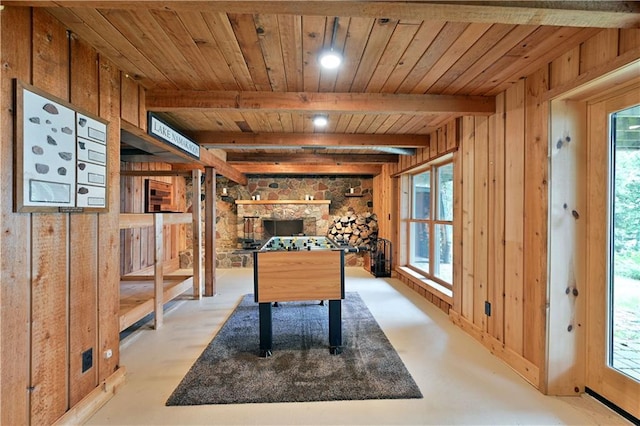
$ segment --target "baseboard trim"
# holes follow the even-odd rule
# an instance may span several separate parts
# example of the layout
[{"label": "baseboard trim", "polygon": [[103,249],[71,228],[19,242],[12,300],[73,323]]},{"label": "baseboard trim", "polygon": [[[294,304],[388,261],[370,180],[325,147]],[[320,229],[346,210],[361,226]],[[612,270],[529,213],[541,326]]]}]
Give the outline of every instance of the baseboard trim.
[{"label": "baseboard trim", "polygon": [[508,365],[528,382],[540,391],[544,393],[544,389],[541,388],[540,376],[540,372],[539,368],[516,352],[508,347],[502,342],[485,332],[462,316],[457,312],[452,309],[449,312],[449,316],[452,322],[485,346],[493,355],[500,359]]},{"label": "baseboard trim", "polygon": [[121,367],[115,372],[68,411],[53,424],[57,426],[66,425],[76,425],[84,423],[113,397],[118,387],[125,383],[126,368]]}]

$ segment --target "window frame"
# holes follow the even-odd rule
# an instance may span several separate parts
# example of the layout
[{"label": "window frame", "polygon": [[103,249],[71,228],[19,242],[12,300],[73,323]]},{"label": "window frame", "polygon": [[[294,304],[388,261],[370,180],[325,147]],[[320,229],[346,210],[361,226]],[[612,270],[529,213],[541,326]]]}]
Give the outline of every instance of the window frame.
[{"label": "window frame", "polygon": [[[414,194],[416,193],[414,185],[414,180],[416,176],[429,172],[430,176],[430,194],[440,194],[439,168],[451,165],[453,175],[455,169],[453,158],[450,157],[444,160],[432,163],[413,171],[409,174],[408,187],[408,210],[406,213],[406,231],[405,248],[407,255],[405,266],[414,272],[450,290],[453,290],[453,272],[450,283],[435,275],[435,261],[436,249],[435,244],[438,239],[434,238],[435,230],[438,225],[447,225],[451,227],[451,263],[453,269],[453,242],[454,228],[453,205],[455,195],[453,192],[455,185],[452,188],[452,212],[450,220],[439,219],[440,215],[436,214],[441,207],[441,201],[439,196],[430,196],[429,205],[429,217],[426,219],[415,219],[414,209],[415,205]],[[428,270],[416,266],[412,261],[415,257],[412,247],[414,243],[413,238],[412,227],[417,223],[423,223],[427,224],[429,238],[428,257]],[[451,178],[454,182],[455,177]]]}]

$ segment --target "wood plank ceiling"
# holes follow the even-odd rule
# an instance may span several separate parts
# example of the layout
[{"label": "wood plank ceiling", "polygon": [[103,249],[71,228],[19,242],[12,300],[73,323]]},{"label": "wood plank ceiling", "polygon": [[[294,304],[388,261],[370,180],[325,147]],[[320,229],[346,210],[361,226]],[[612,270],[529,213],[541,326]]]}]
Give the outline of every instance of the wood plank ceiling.
[{"label": "wood plank ceiling", "polygon": [[[453,4],[424,1],[305,1],[87,1],[81,2],[63,1],[19,2],[24,5],[45,7],[74,33],[95,47],[147,90],[146,106],[189,135],[204,147],[223,149],[228,162],[239,170],[254,173],[265,171],[286,173],[324,171],[370,172],[372,164],[398,161],[398,156],[428,143],[428,134],[443,124],[461,115],[489,115],[495,108],[494,96],[527,74],[606,28],[640,27],[640,7],[634,2],[460,2]],[[318,62],[319,52],[332,46],[344,56],[343,66],[336,70],[322,70]],[[329,124],[322,130],[313,127],[311,118],[319,112],[328,116]]]}]

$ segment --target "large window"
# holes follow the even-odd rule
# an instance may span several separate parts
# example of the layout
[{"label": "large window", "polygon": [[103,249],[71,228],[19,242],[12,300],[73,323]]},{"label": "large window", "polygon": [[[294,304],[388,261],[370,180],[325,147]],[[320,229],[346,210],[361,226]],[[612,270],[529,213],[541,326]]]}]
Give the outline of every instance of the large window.
[{"label": "large window", "polygon": [[453,275],[453,164],[449,162],[444,164],[435,165],[426,170],[411,176],[411,191],[408,247],[409,257],[409,266],[426,277],[451,288]]}]

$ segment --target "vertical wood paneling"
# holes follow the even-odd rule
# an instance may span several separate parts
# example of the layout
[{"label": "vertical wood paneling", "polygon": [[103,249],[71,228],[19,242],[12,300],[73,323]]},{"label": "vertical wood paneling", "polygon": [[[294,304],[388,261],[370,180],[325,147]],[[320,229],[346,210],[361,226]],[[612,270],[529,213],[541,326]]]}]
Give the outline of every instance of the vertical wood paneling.
[{"label": "vertical wood paneling", "polygon": [[121,75],[121,110],[120,114],[121,118],[136,126],[140,126],[139,119],[139,89],[137,84],[131,79],[126,76],[123,72]]},{"label": "vertical wood paneling", "polygon": [[[70,358],[69,397],[70,406],[75,405],[97,385],[97,327],[97,214],[71,214],[69,219],[70,245],[69,310],[69,354]],[[71,94],[71,103],[93,114],[98,114],[98,81],[97,52],[72,36],[70,48],[71,67],[70,72],[72,84],[70,88]],[[89,349],[93,354],[93,366],[86,371],[82,372],[82,354]]]},{"label": "vertical wood paneling", "polygon": [[502,92],[496,98],[496,113],[490,118],[489,127],[489,212],[489,247],[488,251],[490,255],[488,271],[488,297],[491,304],[491,315],[488,319],[487,332],[499,341],[504,341],[504,280],[505,258],[504,242],[505,238],[504,232],[505,214],[505,96]]},{"label": "vertical wood paneling", "polygon": [[[205,171],[205,202],[204,209],[205,231],[204,252],[205,260],[204,264],[205,270],[205,296],[213,296],[217,293],[216,282],[216,261],[215,257],[216,249],[216,204],[215,200],[216,188],[216,174],[215,169],[206,166]],[[198,243],[202,244],[201,240],[197,239]]]},{"label": "vertical wood paneling", "polygon": [[[31,295],[30,214],[13,214],[13,184],[2,184],[0,188],[0,293],[0,382],[2,387],[0,403],[0,425],[20,425],[29,423],[29,395],[28,388],[30,384],[29,360],[30,356],[30,299]],[[5,8],[0,14],[0,22],[2,34],[0,96],[0,173],[5,182],[13,182],[14,169],[13,165],[14,151],[13,108],[14,88],[13,77],[30,83],[31,55],[31,12],[29,8]]]},{"label": "vertical wood paneling", "polygon": [[[460,313],[463,308],[463,258],[464,254],[463,235],[463,199],[464,195],[463,188],[463,157],[460,150],[453,153],[454,183],[453,242],[453,281],[452,285],[453,293],[453,310]],[[462,144],[462,152],[466,143],[463,139],[461,131],[460,139]],[[462,120],[460,126],[462,131]]]},{"label": "vertical wood paneling", "polygon": [[619,30],[619,54],[621,55],[629,51],[640,47],[640,28],[630,28]]},{"label": "vertical wood paneling", "polygon": [[576,47],[555,60],[550,65],[550,88],[556,87],[569,82],[578,77],[580,70],[580,48]]},{"label": "vertical wood paneling", "polygon": [[[56,213],[32,214],[32,307],[32,345],[31,370],[32,384],[31,421],[35,424],[50,424],[63,414],[68,408],[68,328],[69,236],[69,215]],[[59,98],[69,99],[69,68],[68,39],[64,28],[42,9],[33,9],[33,33],[32,72],[34,85]]]},{"label": "vertical wood paneling", "polygon": [[[148,179],[171,183],[173,187],[174,195],[172,203],[180,212],[185,210],[185,177],[157,176],[148,177],[142,176],[124,176],[119,179],[122,186],[120,199],[122,212],[135,213],[144,213],[145,181]],[[138,271],[153,266],[154,250],[154,231],[149,227],[120,231],[120,248],[125,253],[121,256],[122,262],[119,273],[122,275]],[[164,260],[173,268],[179,264],[179,251],[185,247],[184,237],[185,233],[183,225],[165,225],[163,247]],[[156,171],[171,170],[171,165],[164,163],[139,163],[121,162],[119,167],[123,170],[150,171]]]},{"label": "vertical wood paneling", "polygon": [[506,91],[506,127],[505,150],[505,344],[517,353],[522,355],[523,349],[523,272],[524,254],[523,250],[524,230],[524,147],[524,80]]},{"label": "vertical wood paneling", "polygon": [[475,285],[474,274],[474,262],[475,258],[474,253],[474,195],[474,132],[475,122],[474,117],[464,117],[462,128],[462,148],[461,152],[462,172],[462,275],[462,301],[461,312],[462,316],[470,320],[473,319],[473,307]]},{"label": "vertical wood paneling", "polygon": [[[100,98],[99,115],[109,121],[107,147],[109,192],[108,193],[109,211],[98,215],[98,273],[98,351],[95,355],[98,363],[98,379],[101,383],[117,370],[119,361],[119,268],[118,264],[119,256],[119,215],[120,181],[119,176],[120,154],[119,114],[120,108],[120,77],[119,72],[113,64],[100,57],[100,73],[99,90]],[[105,359],[104,352],[111,349],[112,358]]]},{"label": "vertical wood paneling", "polygon": [[[584,385],[584,327],[580,327],[584,320],[584,305],[580,302],[585,294],[586,242],[584,236],[584,221],[577,220],[572,212],[587,216],[584,198],[587,191],[585,179],[587,155],[587,134],[584,123],[586,122],[586,103],[561,100],[554,100],[551,105],[551,163],[550,167],[549,248],[549,313],[548,328],[547,391],[554,395],[572,395]],[[574,294],[573,289],[577,289],[580,299]]]},{"label": "vertical wood paneling", "polygon": [[[525,146],[524,219],[524,253],[546,253],[547,248],[548,171],[548,120],[549,112],[548,101],[539,101],[539,96],[548,90],[548,70],[543,68],[526,79],[526,133]],[[527,255],[524,264],[524,331],[524,357],[540,367],[541,375],[545,374],[544,358],[545,350],[547,285],[547,256]]]},{"label": "vertical wood paneling", "polygon": [[438,140],[440,136],[439,136],[441,132],[441,129],[436,130],[438,131],[433,132],[430,134],[429,151],[429,159],[432,159],[436,157],[438,152]]},{"label": "vertical wood paneling", "polygon": [[473,268],[474,282],[473,305],[473,323],[486,332],[486,318],[484,310],[484,302],[488,300],[487,285],[489,256],[488,251],[488,161],[488,119],[484,117],[476,117],[475,121],[474,158],[473,216],[474,226],[474,244],[473,249],[475,254]]},{"label": "vertical wood paneling", "polygon": [[146,92],[142,87],[138,85],[137,87],[138,91],[138,127],[146,132],[147,130],[147,125],[148,119],[147,121],[146,98]]},{"label": "vertical wood paneling", "polygon": [[[121,255],[120,274],[123,275],[134,270],[133,267],[133,258],[132,254],[134,237],[133,229],[120,230],[120,243]],[[133,177],[129,176],[120,177],[121,190],[120,191],[120,213],[132,213],[133,211],[132,203]],[[120,165],[121,170],[132,170],[131,163],[121,162]]]},{"label": "vertical wood paneling", "polygon": [[586,41],[581,45],[580,58],[580,72],[581,74],[587,71],[614,59],[618,54],[618,29],[605,29],[600,32]]},{"label": "vertical wood paneling", "polygon": [[[143,228],[135,228],[132,233],[132,271],[139,271],[143,266],[143,250],[146,250],[147,245],[145,243],[146,241],[143,237],[143,230],[144,232],[144,237],[146,237],[148,230]],[[143,213],[144,209],[144,202],[143,195],[144,191],[143,182],[143,178],[135,175],[132,179],[133,185],[131,189],[131,213]],[[132,170],[137,171],[141,171],[142,167],[141,163],[133,163],[131,166]],[[146,259],[146,252],[144,256]]]}]

